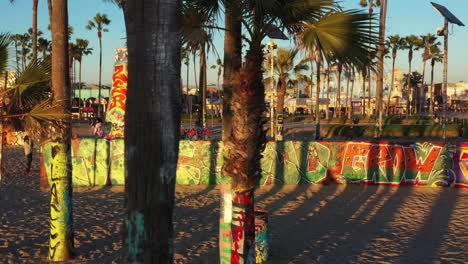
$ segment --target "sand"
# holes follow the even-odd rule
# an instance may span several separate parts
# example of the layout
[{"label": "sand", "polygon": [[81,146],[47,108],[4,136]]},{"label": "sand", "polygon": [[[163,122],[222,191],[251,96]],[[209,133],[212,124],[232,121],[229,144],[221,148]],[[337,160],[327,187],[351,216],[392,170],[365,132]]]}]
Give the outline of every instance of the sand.
[{"label": "sand", "polygon": [[[269,221],[271,257],[269,263],[463,263],[468,263],[468,190],[448,188],[337,185],[278,185],[261,187],[257,191],[257,207],[268,209],[270,213]],[[9,147],[5,152],[5,181],[0,200],[0,263],[45,263],[48,251],[49,221],[49,193],[39,192],[39,164],[35,158],[32,174],[24,174],[24,157],[21,149]],[[76,189],[73,197],[76,258],[71,263],[125,263],[122,235],[124,208],[124,190],[122,186]],[[215,186],[177,186],[176,191],[175,226],[175,264],[217,263],[217,243],[219,204],[219,189]]]}]

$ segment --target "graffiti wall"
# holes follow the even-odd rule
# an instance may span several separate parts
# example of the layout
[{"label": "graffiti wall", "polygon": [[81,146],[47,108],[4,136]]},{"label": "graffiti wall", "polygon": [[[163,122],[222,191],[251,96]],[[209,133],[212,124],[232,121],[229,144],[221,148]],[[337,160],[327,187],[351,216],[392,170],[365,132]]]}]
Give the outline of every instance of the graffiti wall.
[{"label": "graffiti wall", "polygon": [[126,108],[127,88],[127,60],[126,49],[121,48],[117,50],[116,62],[114,66],[114,72],[112,78],[112,86],[110,94],[110,101],[106,117],[106,121],[112,124],[111,130],[107,137],[110,139],[119,138],[123,138],[124,134],[124,120]]},{"label": "graffiti wall", "polygon": [[[281,141],[267,143],[261,162],[262,172],[261,184],[351,183],[370,184],[450,186],[468,188],[468,143],[464,142],[455,144],[434,142],[401,143],[381,142],[350,142]],[[109,141],[102,139],[91,139],[75,139],[72,145],[74,186],[100,185],[104,183],[108,176],[112,184],[124,184],[124,143],[122,138]],[[191,185],[204,184],[220,184],[221,177],[220,173],[224,162],[221,142],[213,141],[194,141],[184,140],[180,142],[179,160],[177,168],[177,184]],[[50,166],[50,155],[44,154],[44,163],[48,176],[47,166]],[[43,148],[45,152],[49,151],[46,144]],[[96,154],[94,150],[95,145],[98,149]]]},{"label": "graffiti wall", "polygon": [[[74,138],[72,141],[72,156],[73,186],[75,187],[105,185],[109,179],[111,184],[120,185],[124,185],[124,172],[123,168],[124,156],[123,140],[118,140],[110,141],[100,138]],[[54,143],[48,142],[41,146],[41,150],[43,158],[43,166],[50,183],[52,152],[51,146]]]}]

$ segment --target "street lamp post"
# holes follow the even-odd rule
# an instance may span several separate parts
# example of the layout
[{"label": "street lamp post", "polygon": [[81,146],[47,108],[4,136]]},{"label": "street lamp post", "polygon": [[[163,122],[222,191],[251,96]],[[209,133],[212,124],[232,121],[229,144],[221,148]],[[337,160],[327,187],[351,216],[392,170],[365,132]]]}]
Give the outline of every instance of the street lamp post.
[{"label": "street lamp post", "polygon": [[433,6],[444,18],[444,26],[442,31],[437,31],[438,36],[444,36],[444,45],[443,74],[442,97],[443,110],[442,117],[442,122],[443,136],[444,142],[446,139],[446,133],[447,99],[447,92],[448,58],[448,22],[461,26],[465,25],[456,17],[445,7],[441,5],[431,2]]}]

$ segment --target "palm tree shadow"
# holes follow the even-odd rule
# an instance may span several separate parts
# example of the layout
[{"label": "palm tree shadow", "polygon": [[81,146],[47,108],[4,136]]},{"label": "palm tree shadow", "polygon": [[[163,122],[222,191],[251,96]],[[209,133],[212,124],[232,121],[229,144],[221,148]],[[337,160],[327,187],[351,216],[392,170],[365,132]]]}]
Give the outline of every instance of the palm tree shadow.
[{"label": "palm tree shadow", "polygon": [[[455,188],[443,188],[440,192],[438,198],[432,206],[430,215],[426,219],[424,225],[420,229],[419,233],[415,236],[412,244],[407,246],[406,249],[400,257],[399,262],[401,263],[411,261],[418,261],[430,263],[434,263],[443,260],[436,259],[438,254],[442,251],[441,247],[443,243],[444,237],[448,232],[450,219],[455,210],[455,205],[460,196],[461,189]],[[418,251],[413,249],[418,248]]]},{"label": "palm tree shadow", "polygon": [[285,145],[285,141],[278,141],[280,142],[276,142],[276,149],[275,153],[276,157],[275,161],[276,161],[275,171],[274,178],[274,184],[286,184],[285,173],[285,164],[284,159]]},{"label": "palm tree shadow", "polygon": [[310,142],[308,141],[301,141],[300,145],[299,162],[299,176],[300,178],[298,183],[301,184],[305,184],[310,182],[307,179],[307,175],[308,167],[307,169],[308,162],[309,146]]}]

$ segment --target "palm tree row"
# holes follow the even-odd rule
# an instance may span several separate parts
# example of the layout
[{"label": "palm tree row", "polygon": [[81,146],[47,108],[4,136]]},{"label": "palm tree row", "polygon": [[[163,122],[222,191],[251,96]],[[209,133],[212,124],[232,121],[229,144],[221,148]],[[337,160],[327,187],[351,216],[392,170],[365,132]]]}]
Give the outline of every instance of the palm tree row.
[{"label": "palm tree row", "polygon": [[425,82],[426,62],[431,59],[431,73],[430,96],[431,97],[429,110],[432,114],[433,108],[434,95],[433,92],[433,70],[435,63],[440,61],[441,53],[440,48],[440,42],[437,41],[437,37],[432,34],[418,36],[414,35],[410,35],[406,37],[401,37],[398,35],[389,36],[386,41],[386,45],[389,50],[391,50],[392,56],[392,74],[391,85],[388,96],[388,103],[389,103],[391,94],[394,90],[394,78],[395,60],[399,50],[408,50],[408,61],[409,67],[408,72],[405,76],[406,84],[404,91],[404,96],[407,101],[406,114],[410,115],[410,94],[412,93],[412,89],[417,89],[413,93],[415,96],[413,111],[415,113],[420,113],[422,108],[423,103],[421,99],[421,91],[418,90],[417,83],[412,83],[411,78],[413,54],[415,50],[423,49],[422,59],[423,61],[423,66],[421,80],[420,82],[424,88]]},{"label": "palm tree row", "polygon": [[[231,210],[232,222],[222,223],[229,231],[227,241],[230,254],[219,256],[224,263],[227,257],[229,263],[246,263],[253,246],[255,230],[254,219],[254,191],[262,174],[260,163],[266,140],[262,117],[265,105],[262,66],[263,62],[262,41],[276,28],[284,29],[316,63],[316,104],[318,108],[321,83],[320,74],[325,63],[331,65],[336,57],[344,66],[368,71],[377,42],[377,34],[372,28],[372,15],[356,10],[345,10],[334,0],[313,1],[293,0],[256,0],[226,1],[205,0],[175,1],[116,1],[124,8],[129,56],[128,65],[128,91],[125,140],[127,180],[126,193],[127,215],[125,220],[130,262],[153,263],[171,263],[173,234],[172,215],[180,120],[180,60],[181,40],[178,32],[182,23],[182,10],[193,3],[212,20],[224,10],[227,33],[224,52],[225,76],[228,97],[226,101],[229,126],[223,134],[225,164],[222,170],[223,181],[227,183],[222,195],[222,205]],[[60,214],[52,212],[50,260],[67,260],[71,255],[72,244],[71,208],[62,197],[72,193],[70,182],[70,118],[62,118],[62,129],[54,146],[55,154],[53,165],[59,168],[53,178],[61,179],[60,183],[52,182],[52,188],[56,187],[57,193],[53,192],[51,205],[62,208]],[[48,2],[51,11],[52,45],[52,97],[63,111],[70,109],[70,88],[68,65],[67,0],[53,0]],[[242,43],[243,39],[248,47],[242,64]],[[63,226],[64,233],[56,233],[58,222]],[[206,81],[206,74],[201,73],[202,81]],[[198,51],[203,52],[203,44]],[[56,239],[64,242],[59,245]]]}]

